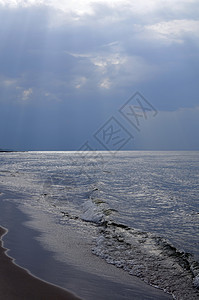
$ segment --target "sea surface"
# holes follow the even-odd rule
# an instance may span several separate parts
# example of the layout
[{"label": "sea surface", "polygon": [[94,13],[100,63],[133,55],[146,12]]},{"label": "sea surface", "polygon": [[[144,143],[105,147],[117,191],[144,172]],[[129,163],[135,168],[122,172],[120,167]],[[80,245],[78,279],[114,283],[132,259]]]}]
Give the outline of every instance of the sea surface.
[{"label": "sea surface", "polygon": [[[56,258],[60,261],[72,261],[85,269],[83,256],[79,254],[84,251],[100,258],[107,263],[119,268],[132,275],[136,275],[152,286],[158,287],[171,294],[178,299],[198,299],[199,277],[199,158],[199,152],[163,152],[131,151],[108,152],[32,152],[0,153],[0,189],[19,196],[5,200],[15,202],[18,208],[32,218],[26,225],[43,232],[38,239],[43,246],[55,253]],[[92,272],[92,266],[88,265],[88,270]],[[74,251],[78,239],[78,249]]]}]

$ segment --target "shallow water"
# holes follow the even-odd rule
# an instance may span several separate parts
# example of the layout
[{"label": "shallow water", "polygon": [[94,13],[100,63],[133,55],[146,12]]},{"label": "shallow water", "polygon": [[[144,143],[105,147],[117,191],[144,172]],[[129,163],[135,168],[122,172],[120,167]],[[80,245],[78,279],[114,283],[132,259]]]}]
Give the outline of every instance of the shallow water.
[{"label": "shallow water", "polygon": [[[30,152],[28,153],[13,153],[1,154],[0,183],[4,189],[24,195],[15,199],[18,206],[27,214],[32,215],[33,219],[28,225],[44,232],[45,226],[54,228],[55,232],[60,232],[60,228],[76,228],[84,237],[88,236],[88,244],[93,253],[103,258],[109,263],[117,266],[141,278],[149,283],[171,292],[180,288],[188,291],[186,297],[191,296],[193,300],[196,292],[192,287],[193,282],[196,287],[199,283],[198,273],[199,249],[198,243],[199,233],[199,152],[120,152],[113,154],[109,152]],[[75,259],[79,255],[72,252],[68,258],[63,256],[64,248],[51,240],[46,229],[46,235],[41,237],[40,242],[48,249],[53,250],[60,261]],[[39,216],[38,212],[43,212],[48,220],[42,223]],[[168,276],[172,279],[166,282]],[[185,280],[179,280],[182,276]]]}]

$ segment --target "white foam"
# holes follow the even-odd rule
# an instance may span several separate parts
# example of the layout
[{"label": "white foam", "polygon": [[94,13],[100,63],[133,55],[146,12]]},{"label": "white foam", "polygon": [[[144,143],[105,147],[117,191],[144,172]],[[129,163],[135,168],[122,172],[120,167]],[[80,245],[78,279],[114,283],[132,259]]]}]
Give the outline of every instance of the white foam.
[{"label": "white foam", "polygon": [[[194,275],[190,268],[192,261],[192,257],[190,258],[184,253],[179,252],[175,247],[168,243],[168,241],[153,234],[134,230],[119,224],[109,222],[105,226],[100,228],[100,234],[96,240],[96,246],[92,248],[94,254],[106,260],[107,263],[113,265],[141,278],[148,283],[152,285],[174,294],[179,299],[198,299],[199,294],[197,292],[193,287],[193,283],[195,287],[199,288],[199,275],[197,275],[192,283],[192,279]],[[195,266],[195,270],[197,271],[197,266]]]},{"label": "white foam", "polygon": [[99,207],[94,203],[93,203],[91,199],[88,199],[82,206],[82,207],[84,211],[82,215],[81,216],[82,220],[99,224],[100,223],[102,222],[104,216],[103,213]]}]

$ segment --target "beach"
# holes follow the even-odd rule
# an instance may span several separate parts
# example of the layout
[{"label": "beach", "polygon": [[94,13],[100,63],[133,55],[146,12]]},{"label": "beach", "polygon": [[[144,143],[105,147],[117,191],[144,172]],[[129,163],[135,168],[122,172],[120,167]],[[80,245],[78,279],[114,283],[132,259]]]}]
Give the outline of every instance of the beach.
[{"label": "beach", "polygon": [[[0,227],[1,242],[0,253],[1,272],[0,277],[0,297],[5,300],[26,299],[50,299],[54,300],[71,299],[81,299],[90,300],[95,299],[100,300],[107,299],[128,300],[126,299],[151,300],[158,299],[168,300],[173,298],[171,296],[156,288],[150,286],[146,284],[137,277],[130,276],[122,270],[108,264],[99,258],[91,254],[87,253],[85,247],[79,249],[84,260],[84,265],[80,266],[71,259],[71,262],[65,263],[61,263],[54,258],[54,253],[43,249],[37,241],[38,232],[36,232],[27,226],[29,218],[25,215],[13,204],[4,200],[8,197],[10,199],[15,196],[12,194],[6,194],[4,190],[1,197],[0,208],[0,218],[3,223],[9,227],[9,231],[4,227]],[[76,252],[79,245],[77,247],[73,244],[73,252]],[[70,253],[71,243],[69,240],[68,250]],[[9,249],[5,248],[5,244]]]},{"label": "beach", "polygon": [[[4,253],[8,250],[4,248],[2,244],[2,238],[0,241],[0,263],[1,267],[0,278],[0,298],[5,300],[24,299],[34,300],[36,299],[40,300],[45,299],[53,300],[57,299],[64,300],[76,300],[81,299],[64,290],[49,284],[31,275],[25,270],[14,264],[12,259]],[[0,239],[6,232],[6,230],[0,226]]]},{"label": "beach", "polygon": [[[107,153],[102,154],[107,163],[105,168],[97,160],[94,166],[91,158],[80,168],[82,161],[81,153],[51,153],[21,153],[1,154],[2,162],[0,173],[0,226],[7,231],[2,238],[4,248],[9,259],[9,266],[26,274],[32,282],[42,285],[41,293],[45,294],[43,285],[50,289],[55,287],[62,293],[66,291],[64,297],[68,297],[68,292],[86,300],[125,300],[132,299],[147,300],[172,299],[172,295],[180,299],[198,299],[198,269],[197,225],[198,216],[196,204],[198,187],[196,172],[191,177],[188,171],[194,158],[198,160],[198,154],[192,155],[177,153],[122,153],[114,158]],[[2,280],[8,280],[5,286],[10,286],[10,276],[3,276],[7,272],[2,272]],[[176,166],[176,159],[178,163],[174,183],[173,170]],[[22,292],[23,280],[21,278],[19,288]],[[186,172],[181,181],[182,171]],[[6,293],[6,289],[2,289],[2,293]]]}]

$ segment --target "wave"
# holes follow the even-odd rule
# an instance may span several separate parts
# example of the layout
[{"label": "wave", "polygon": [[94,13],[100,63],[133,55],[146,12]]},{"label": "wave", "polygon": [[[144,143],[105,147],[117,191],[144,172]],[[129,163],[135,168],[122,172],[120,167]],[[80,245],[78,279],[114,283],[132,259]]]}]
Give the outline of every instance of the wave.
[{"label": "wave", "polygon": [[83,205],[84,212],[80,218],[84,221],[90,222],[98,226],[98,236],[92,249],[92,253],[106,260],[106,262],[126,271],[131,275],[138,276],[148,284],[164,290],[166,292],[172,294],[174,299],[199,299],[199,264],[190,253],[178,250],[166,239],[153,233],[141,231],[122,224],[117,223],[112,220],[113,213],[117,213],[117,211],[111,209],[106,202],[99,198],[100,189],[94,187],[89,194],[88,200]]},{"label": "wave", "polygon": [[123,269],[131,274],[139,277],[149,284],[162,289],[166,292],[170,293],[177,299],[198,299],[199,295],[199,264],[194,259],[192,255],[188,253],[182,252],[177,249],[165,239],[148,232],[142,232],[124,225],[115,223],[110,221],[102,226],[100,226],[99,233],[100,234],[96,241],[96,246],[93,247],[92,252],[96,255],[106,260],[109,264],[113,264],[119,268]]}]

